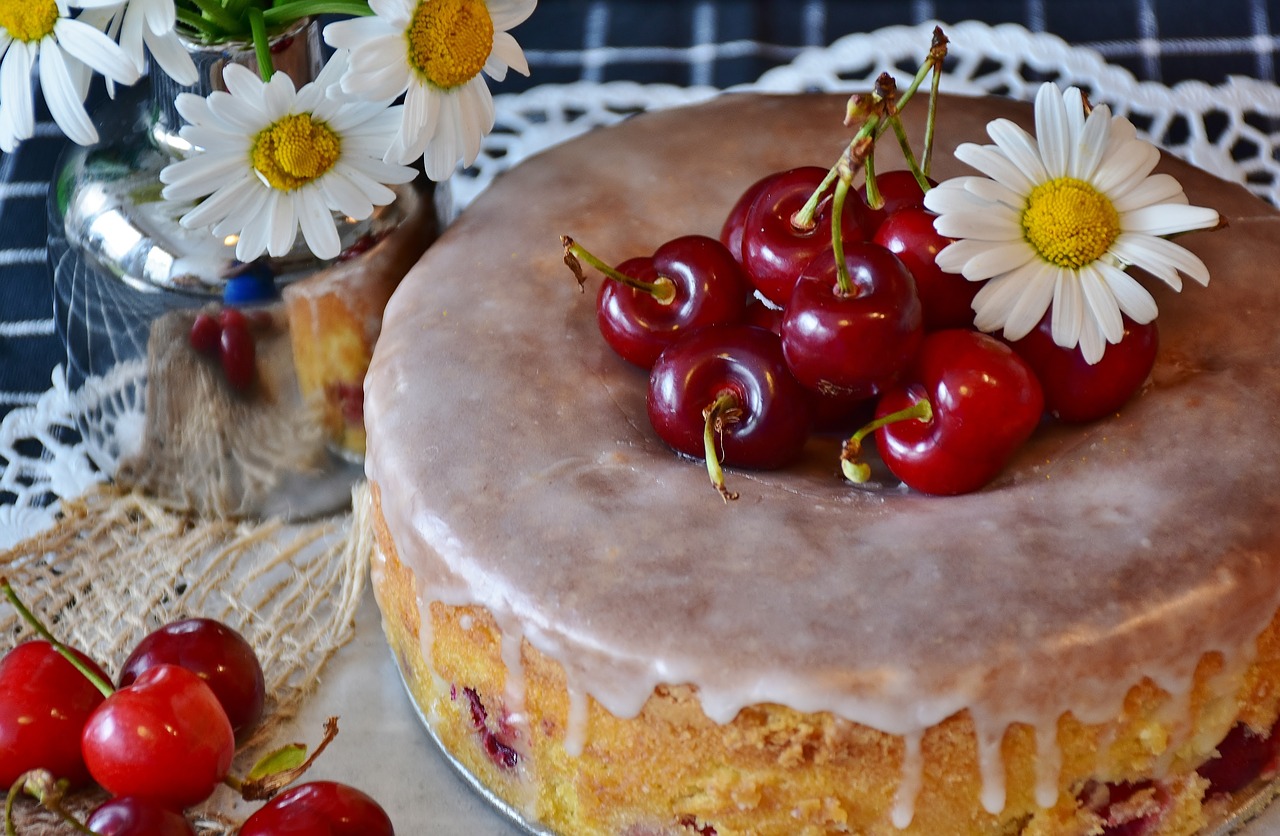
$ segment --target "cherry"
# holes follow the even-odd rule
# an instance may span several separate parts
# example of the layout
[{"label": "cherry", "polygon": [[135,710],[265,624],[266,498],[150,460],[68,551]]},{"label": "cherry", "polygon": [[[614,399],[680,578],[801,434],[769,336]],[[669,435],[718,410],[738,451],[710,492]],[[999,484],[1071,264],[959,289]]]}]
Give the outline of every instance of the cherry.
[{"label": "cherry", "polygon": [[470,687],[462,689],[468,704],[473,728],[479,733],[484,750],[494,764],[504,769],[514,769],[519,763],[519,754],[513,746],[503,740],[502,736],[515,737],[515,732],[505,722],[499,720],[497,733],[490,728],[489,713],[477,691]]},{"label": "cherry", "polygon": [[756,200],[768,186],[773,176],[768,175],[756,181],[743,192],[732,207],[719,232],[719,239],[726,247],[734,258],[741,262],[743,235],[748,213]]},{"label": "cherry", "polygon": [[597,296],[597,324],[607,343],[624,359],[648,369],[663,350],[686,332],[711,324],[740,322],[744,317],[750,287],[742,268],[720,241],[703,235],[686,235],[661,244],[650,257],[631,258],[611,269],[568,238],[564,239],[566,262],[582,280],[579,257],[607,274]]},{"label": "cherry", "polygon": [[921,207],[900,208],[887,215],[871,239],[896,254],[914,277],[923,312],[924,331],[973,327],[975,313],[972,307],[973,299],[982,283],[968,281],[962,276],[942,271],[935,261],[938,252],[954,240],[938,233],[933,226],[934,213]]},{"label": "cherry", "polygon": [[[90,777],[80,750],[80,732],[91,713],[105,700],[104,694],[46,640],[30,640],[17,645],[0,659],[0,787],[10,787],[26,772],[39,768],[48,770],[57,778],[68,780],[74,786],[88,784]],[[72,650],[75,655],[106,682],[108,678],[98,665],[81,652]]]},{"label": "cherry", "polygon": [[206,311],[197,314],[192,324],[189,334],[189,343],[193,349],[203,354],[211,355],[218,350],[221,338],[222,328],[216,317]]},{"label": "cherry", "polygon": [[[249,328],[248,322],[238,310],[228,308],[223,311],[219,350],[219,357],[225,378],[234,389],[241,391],[247,390],[252,384],[255,376],[256,350],[254,337]],[[237,314],[228,318],[227,314]]]},{"label": "cherry", "polygon": [[161,664],[140,673],[130,686],[117,690],[92,712],[80,736],[83,758],[94,780],[112,795],[133,796],[173,809],[182,809],[206,799],[226,776],[236,747],[231,725],[214,692],[199,676],[177,665]]},{"label": "cherry", "polygon": [[86,821],[87,828],[99,836],[195,836],[195,830],[187,819],[181,814],[136,797],[126,796],[109,799],[95,809]]},{"label": "cherry", "polygon": [[[832,239],[831,220],[832,211],[830,196],[822,198],[810,223],[800,223],[797,215],[828,177],[828,170],[807,166],[773,174],[753,203],[745,218],[742,243],[742,263],[751,282],[763,297],[785,308],[800,274],[814,257],[830,248]],[[842,239],[848,242],[863,240],[864,236],[860,223],[861,208],[857,199],[845,200],[841,226]]]},{"label": "cherry", "polygon": [[1197,772],[1211,783],[1205,795],[1233,793],[1245,788],[1259,778],[1274,774],[1277,769],[1277,761],[1280,757],[1280,737],[1274,728],[1267,734],[1257,733],[1244,723],[1237,723],[1217,747],[1217,754],[1198,767]]},{"label": "cherry", "polygon": [[118,687],[125,688],[132,684],[142,672],[162,664],[174,664],[193,672],[208,684],[226,713],[234,732],[238,734],[256,724],[263,714],[265,695],[263,671],[254,649],[238,632],[216,620],[204,618],[191,618],[168,624],[154,631],[141,640],[123,664],[118,679]]},{"label": "cherry", "polygon": [[708,326],[690,334],[663,352],[651,371],[647,402],[650,422],[661,439],[674,449],[689,456],[705,459],[714,485],[726,499],[734,497],[724,489],[719,463],[765,469],[782,467],[798,459],[813,424],[812,407],[806,392],[788,371],[777,334],[752,325]]},{"label": "cherry", "polygon": [[875,430],[880,456],[895,476],[914,489],[931,494],[959,494],[975,490],[990,482],[1035,429],[1044,407],[1040,384],[1028,364],[997,338],[976,331],[944,330],[926,336],[903,384],[883,393],[876,409],[877,419],[887,419],[898,413],[918,409],[921,401],[930,405],[925,417],[890,422]]},{"label": "cherry", "polygon": [[744,320],[744,324],[759,326],[778,334],[780,333],[783,310],[764,303],[754,296],[747,304]]},{"label": "cherry", "polygon": [[799,278],[782,320],[781,340],[788,367],[801,383],[817,392],[851,401],[873,396],[895,382],[918,349],[922,335],[922,312],[913,278],[897,257],[877,244],[856,241],[844,249],[850,287],[842,290],[834,254],[829,248],[817,256]]},{"label": "cherry", "polygon": [[1124,316],[1123,338],[1116,344],[1109,345],[1099,362],[1090,365],[1077,348],[1063,348],[1055,343],[1051,335],[1051,312],[1025,337],[1011,343],[1013,349],[1027,361],[1035,371],[1043,386],[1046,409],[1060,420],[1073,423],[1089,422],[1113,413],[1126,403],[1145,382],[1154,365],[1158,347],[1158,331],[1155,321],[1141,325]]},{"label": "cherry", "polygon": [[391,821],[381,806],[367,794],[351,786],[331,781],[314,781],[289,788],[264,805],[245,821],[238,832],[239,836],[381,836],[393,836],[394,830]]},{"label": "cherry", "polygon": [[[867,208],[863,211],[864,222],[864,231],[868,238],[872,237],[888,216],[904,209],[920,209],[924,207],[924,192],[912,172],[908,168],[876,173],[876,186],[883,202],[879,208],[871,207],[865,183],[857,190]],[[925,178],[930,185],[936,185],[936,181],[931,178]]]}]

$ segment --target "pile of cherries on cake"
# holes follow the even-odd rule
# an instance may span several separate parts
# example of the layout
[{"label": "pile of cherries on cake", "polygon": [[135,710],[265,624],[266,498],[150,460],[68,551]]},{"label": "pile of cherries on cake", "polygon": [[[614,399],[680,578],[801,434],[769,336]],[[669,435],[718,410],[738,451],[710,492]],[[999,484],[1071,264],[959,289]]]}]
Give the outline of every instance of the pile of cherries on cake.
[{"label": "pile of cherries on cake", "polygon": [[[972,301],[980,285],[939,269],[934,256],[952,240],[939,234],[924,203],[930,148],[917,165],[897,114],[932,67],[935,72],[926,137],[931,137],[944,37],[902,98],[886,73],[873,93],[851,97],[845,123],[862,125],[834,168],[807,166],[767,174],[745,190],[729,211],[718,238],[690,234],[665,242],[652,253],[611,267],[565,236],[565,261],[583,283],[583,260],[606,274],[597,297],[598,326],[607,343],[623,358],[650,371],[648,415],[657,435],[678,452],[706,460],[713,484],[727,500],[737,496],[725,487],[720,463],[746,468],[777,469],[797,461],[812,432],[845,434],[841,470],[853,482],[867,482],[872,468],[858,459],[863,439],[873,432],[880,459],[898,480],[923,493],[947,495],[976,491],[994,478],[1047,414],[1061,421],[1085,423],[1115,411],[1143,384],[1153,366],[1157,343],[1156,326],[1126,320],[1124,339],[1091,366],[1076,348],[1062,349],[1051,339],[1049,314],[1029,335],[1013,343],[975,330]],[[910,168],[875,174],[875,137],[893,125]],[[849,182],[860,167],[866,170],[865,183],[855,191]]]},{"label": "pile of cherries on cake", "polygon": [[[242,780],[229,774],[236,746],[264,717],[265,683],[258,655],[241,634],[216,619],[190,618],[165,624],[142,639],[120,667],[114,687],[100,664],[81,651],[60,644],[22,603],[7,580],[0,578],[0,590],[41,637],[21,642],[0,658],[0,783],[8,792],[5,833],[16,833],[11,813],[19,794],[29,794],[76,830],[106,836],[195,836],[195,829],[184,811],[207,800],[224,783],[248,801],[269,799],[240,826],[238,836],[394,836],[391,821],[380,805],[364,792],[340,782],[314,780],[289,786],[307,770],[337,731],[334,720],[327,725],[324,741],[309,755],[299,743],[268,754]],[[68,794],[95,785],[110,795],[80,823],[63,803]]]}]

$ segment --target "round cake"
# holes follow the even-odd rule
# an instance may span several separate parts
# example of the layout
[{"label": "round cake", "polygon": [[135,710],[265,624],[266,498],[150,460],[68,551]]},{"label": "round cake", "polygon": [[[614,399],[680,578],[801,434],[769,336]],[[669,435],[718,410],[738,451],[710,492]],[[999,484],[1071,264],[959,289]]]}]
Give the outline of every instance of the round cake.
[{"label": "round cake", "polygon": [[[689,232],[715,236],[738,196],[762,175],[802,165],[829,166],[849,142],[844,96],[728,94],[698,106],[647,113],[548,150],[505,172],[445,231],[394,293],[366,382],[369,500],[359,519],[377,535],[372,575],[388,638],[416,704],[449,754],[529,825],[561,834],[1192,834],[1224,805],[1206,776],[1228,734],[1263,752],[1280,703],[1280,455],[1280,286],[1267,273],[1280,259],[1280,215],[1245,191],[1168,157],[1158,167],[1178,177],[1192,203],[1218,210],[1224,227],[1179,238],[1209,266],[1212,282],[1176,293],[1147,281],[1159,305],[1160,346],[1154,370],[1140,392],[1115,414],[1082,426],[1046,420],[993,483],[972,494],[935,498],[889,483],[859,488],[839,478],[839,437],[813,437],[797,466],[773,471],[728,470],[738,501],[722,502],[701,463],[673,454],[646,421],[647,373],[615,356],[598,333],[594,301],[562,263],[561,234],[615,264]],[[933,177],[973,173],[951,156],[958,142],[985,142],[988,121],[1004,116],[1031,127],[1031,108],[1007,100],[942,97]],[[923,133],[924,103],[903,111],[916,148]],[[881,170],[902,165],[891,143],[877,153]]]}]

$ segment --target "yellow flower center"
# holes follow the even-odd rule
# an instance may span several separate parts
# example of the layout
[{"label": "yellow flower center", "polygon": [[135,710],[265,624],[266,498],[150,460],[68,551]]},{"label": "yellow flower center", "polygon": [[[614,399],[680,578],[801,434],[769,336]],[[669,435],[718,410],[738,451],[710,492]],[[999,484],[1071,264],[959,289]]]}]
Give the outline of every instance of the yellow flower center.
[{"label": "yellow flower center", "polygon": [[310,183],[330,170],[340,157],[341,140],[327,125],[314,121],[309,114],[294,114],[281,119],[259,133],[254,140],[251,151],[252,165],[273,188],[283,191],[291,191]]},{"label": "yellow flower center", "polygon": [[468,82],[481,72],[493,49],[495,31],[485,0],[419,0],[407,31],[409,63],[429,82],[439,88],[450,89]]},{"label": "yellow flower center", "polygon": [[1085,182],[1074,178],[1063,177],[1042,183],[1031,192],[1022,216],[1022,224],[1027,240],[1045,260],[1066,268],[1075,269],[1094,261],[1106,253],[1120,233],[1119,216],[1109,199]]},{"label": "yellow flower center", "polygon": [[52,33],[59,18],[59,13],[55,0],[0,0],[0,26],[15,40],[26,42],[37,42]]}]

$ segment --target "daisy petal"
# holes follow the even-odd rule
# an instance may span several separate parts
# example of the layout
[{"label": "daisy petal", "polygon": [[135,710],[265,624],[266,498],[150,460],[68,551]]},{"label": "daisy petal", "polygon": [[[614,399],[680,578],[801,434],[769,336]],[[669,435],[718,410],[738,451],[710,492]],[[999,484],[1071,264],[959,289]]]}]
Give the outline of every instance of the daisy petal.
[{"label": "daisy petal", "polygon": [[1200,258],[1182,246],[1166,239],[1142,234],[1126,233],[1118,237],[1112,248],[1113,252],[1125,262],[1137,266],[1166,282],[1175,290],[1180,290],[1182,285],[1179,273],[1184,274],[1201,285],[1206,285],[1209,280],[1208,268]]},{"label": "daisy petal", "polygon": [[1039,150],[1047,173],[1050,178],[1058,178],[1066,175],[1070,158],[1068,118],[1061,91],[1053,82],[1045,82],[1039,89],[1035,102],[1036,135],[1039,143]]},{"label": "daisy petal", "polygon": [[988,279],[1020,268],[1037,257],[1036,251],[1023,240],[1004,243],[982,242],[986,244],[982,252],[976,254],[965,263],[961,273],[968,281],[978,281]]},{"label": "daisy petal", "polygon": [[964,143],[957,147],[955,154],[957,159],[977,169],[995,181],[1020,194],[1028,194],[1035,184],[995,146],[982,146],[971,143]]},{"label": "daisy petal", "polygon": [[322,201],[316,200],[307,200],[300,203],[298,214],[298,218],[304,239],[313,253],[320,258],[334,258],[340,253],[341,245],[332,214],[324,208]]},{"label": "daisy petal", "polygon": [[1155,301],[1149,292],[1133,277],[1105,262],[1099,261],[1096,266],[1100,274],[1105,281],[1120,311],[1138,324],[1146,324],[1154,320],[1158,313]]},{"label": "daisy petal", "polygon": [[1087,318],[1094,320],[1097,324],[1099,331],[1108,343],[1117,343],[1123,337],[1123,323],[1119,307],[1110,287],[1096,265],[1085,265],[1079,272],[1081,287],[1088,311]]},{"label": "daisy petal", "polygon": [[[31,75],[38,53],[38,47],[19,41],[13,41],[0,64],[0,120],[5,122],[12,137],[19,141],[29,138],[34,134],[34,98],[31,82]],[[3,149],[12,152],[12,147]]]},{"label": "daisy petal", "polygon": [[54,44],[47,42],[39,54],[39,76],[42,91],[51,116],[69,139],[81,145],[91,145],[97,141],[98,133],[74,87],[62,51]]},{"label": "daisy petal", "polygon": [[1107,146],[1107,135],[1112,123],[1109,110],[1105,105],[1099,105],[1093,109],[1085,120],[1078,140],[1073,144],[1070,168],[1073,177],[1085,181],[1091,181],[1104,157]]},{"label": "daisy petal", "polygon": [[1023,240],[1024,234],[1021,225],[1015,219],[1011,220],[1008,213],[993,211],[982,214],[955,212],[939,215],[934,221],[935,231],[944,236],[954,238],[972,238],[987,241],[1005,242]]},{"label": "daisy petal", "polygon": [[1157,173],[1146,178],[1134,188],[1113,201],[1113,205],[1117,212],[1123,214],[1136,209],[1151,205],[1173,201],[1185,203],[1185,195],[1179,182],[1169,174]]},{"label": "daisy petal", "polygon": [[1220,220],[1218,213],[1211,208],[1179,204],[1166,203],[1139,208],[1121,215],[1121,229],[1126,232],[1139,232],[1157,236],[1162,236],[1200,229],[1212,228],[1218,225]]},{"label": "daisy petal", "polygon": [[1055,279],[1054,296],[1051,309],[1051,333],[1056,344],[1064,348],[1075,348],[1080,342],[1086,311],[1086,307],[1080,282],[1075,273],[1060,267]]},{"label": "daisy petal", "polygon": [[1011,340],[1018,340],[1025,336],[1039,324],[1053,299],[1058,267],[1043,261],[1032,262],[1034,269],[1026,274],[1020,294],[1009,312],[1003,328],[1004,338]]},{"label": "daisy petal", "polygon": [[1035,139],[1023,129],[1008,119],[995,119],[987,127],[988,133],[1009,160],[1032,182],[1043,182],[1048,176]]}]

